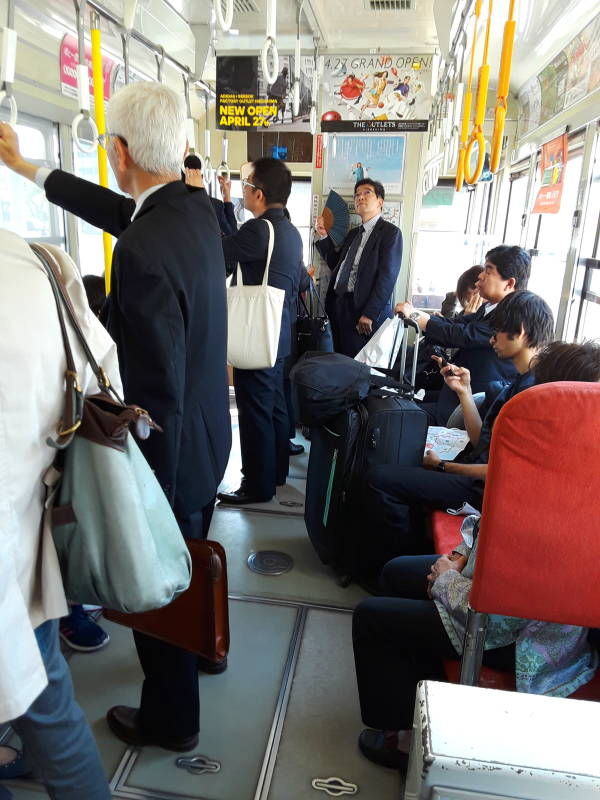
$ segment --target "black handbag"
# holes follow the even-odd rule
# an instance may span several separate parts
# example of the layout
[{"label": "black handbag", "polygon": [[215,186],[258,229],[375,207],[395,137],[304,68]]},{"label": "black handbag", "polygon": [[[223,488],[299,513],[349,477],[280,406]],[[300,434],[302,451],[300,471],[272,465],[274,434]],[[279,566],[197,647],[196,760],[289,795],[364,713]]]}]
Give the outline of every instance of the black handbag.
[{"label": "black handbag", "polygon": [[332,331],[330,321],[322,306],[311,278],[309,288],[309,295],[314,298],[317,311],[317,316],[312,314],[302,296],[298,295],[298,315],[296,323],[297,349],[298,359],[306,352],[315,351],[330,353],[334,352]]}]

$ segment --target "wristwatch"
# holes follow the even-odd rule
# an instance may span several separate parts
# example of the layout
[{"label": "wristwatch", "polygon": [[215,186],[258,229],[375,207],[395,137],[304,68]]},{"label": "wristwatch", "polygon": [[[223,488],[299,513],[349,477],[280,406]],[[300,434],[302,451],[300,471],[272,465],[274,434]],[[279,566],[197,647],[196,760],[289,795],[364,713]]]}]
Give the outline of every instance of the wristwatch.
[{"label": "wristwatch", "polygon": [[445,472],[446,470],[445,466],[447,461],[441,460],[438,465],[437,464],[436,470],[440,472]]}]

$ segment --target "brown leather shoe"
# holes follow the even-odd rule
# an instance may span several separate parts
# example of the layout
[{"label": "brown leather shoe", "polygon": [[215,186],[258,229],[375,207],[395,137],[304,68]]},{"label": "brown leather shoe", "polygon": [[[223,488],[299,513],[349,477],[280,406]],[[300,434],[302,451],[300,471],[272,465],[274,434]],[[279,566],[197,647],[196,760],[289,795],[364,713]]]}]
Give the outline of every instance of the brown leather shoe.
[{"label": "brown leather shoe", "polygon": [[220,674],[226,671],[228,664],[227,655],[221,661],[213,661],[198,655],[198,670],[208,674]]},{"label": "brown leather shoe", "polygon": [[199,738],[197,734],[182,740],[174,741],[168,741],[156,738],[142,731],[139,724],[139,709],[125,706],[114,706],[107,713],[106,717],[109,728],[116,737],[127,744],[134,746],[143,746],[152,745],[176,752],[186,752],[195,748]]}]

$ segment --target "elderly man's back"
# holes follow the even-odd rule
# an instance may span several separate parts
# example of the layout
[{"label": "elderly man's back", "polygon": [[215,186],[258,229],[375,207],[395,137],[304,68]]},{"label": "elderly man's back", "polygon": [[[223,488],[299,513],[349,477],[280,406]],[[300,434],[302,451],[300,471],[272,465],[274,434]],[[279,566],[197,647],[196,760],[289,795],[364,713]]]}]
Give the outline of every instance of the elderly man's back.
[{"label": "elderly man's back", "polygon": [[[0,622],[3,632],[0,642],[0,723],[12,719],[40,776],[59,798],[88,798],[103,800],[110,795],[97,750],[83,714],[74,701],[68,670],[59,650],[57,618],[66,613],[66,603],[50,531],[42,526],[45,475],[52,464],[56,452],[45,441],[56,436],[56,426],[63,413],[65,357],[53,293],[43,268],[26,242],[10,232],[0,229],[0,364],[0,587]],[[81,280],[73,263],[63,254],[59,259],[66,284],[83,331],[92,350],[117,388],[121,389],[115,345],[89,309]],[[78,344],[71,339],[80,380],[85,393],[94,392],[98,386]]]}]

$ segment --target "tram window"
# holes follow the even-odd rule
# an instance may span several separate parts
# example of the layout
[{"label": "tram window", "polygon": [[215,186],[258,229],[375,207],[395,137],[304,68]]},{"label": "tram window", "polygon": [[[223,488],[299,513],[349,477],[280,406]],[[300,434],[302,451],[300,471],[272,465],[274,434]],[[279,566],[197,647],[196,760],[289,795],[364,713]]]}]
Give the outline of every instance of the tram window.
[{"label": "tram window", "polygon": [[[6,167],[0,165],[0,225],[17,233],[26,239],[64,245],[64,232],[62,224],[62,216],[55,207],[48,203],[44,195],[35,184],[24,180]],[[20,115],[21,123],[15,126],[21,151],[25,158],[42,166],[57,166],[57,139],[56,130],[52,123],[24,115]]]},{"label": "tram window", "polygon": [[523,216],[526,212],[525,206],[526,202],[528,179],[528,175],[526,171],[511,175],[507,214],[504,229],[503,242],[510,245],[519,245],[521,241]]},{"label": "tram window", "polygon": [[[569,156],[565,172],[563,191],[559,213],[533,215],[529,224],[526,247],[537,249],[538,253],[532,259],[531,275],[528,288],[543,297],[550,306],[557,319],[567,258],[571,244],[573,215],[575,210],[582,165],[582,154]],[[536,197],[539,186],[539,172],[538,170],[533,196]]]},{"label": "tram window", "polygon": [[457,279],[464,270],[480,261],[482,248],[481,237],[469,236],[466,232],[469,210],[474,193],[464,190],[457,193],[452,185],[445,185],[441,183],[424,196],[419,221],[419,228],[414,259],[413,290],[412,301],[417,307],[439,309],[445,294],[455,288]]},{"label": "tram window", "polygon": [[[82,275],[90,274],[103,275],[104,271],[104,255],[102,231],[77,217],[77,231],[79,255],[79,263]],[[96,152],[84,153],[74,147],[74,167],[76,175],[97,184],[99,180],[98,171],[98,158]],[[110,166],[108,170],[109,180],[109,188],[116,192],[120,192]]]}]

